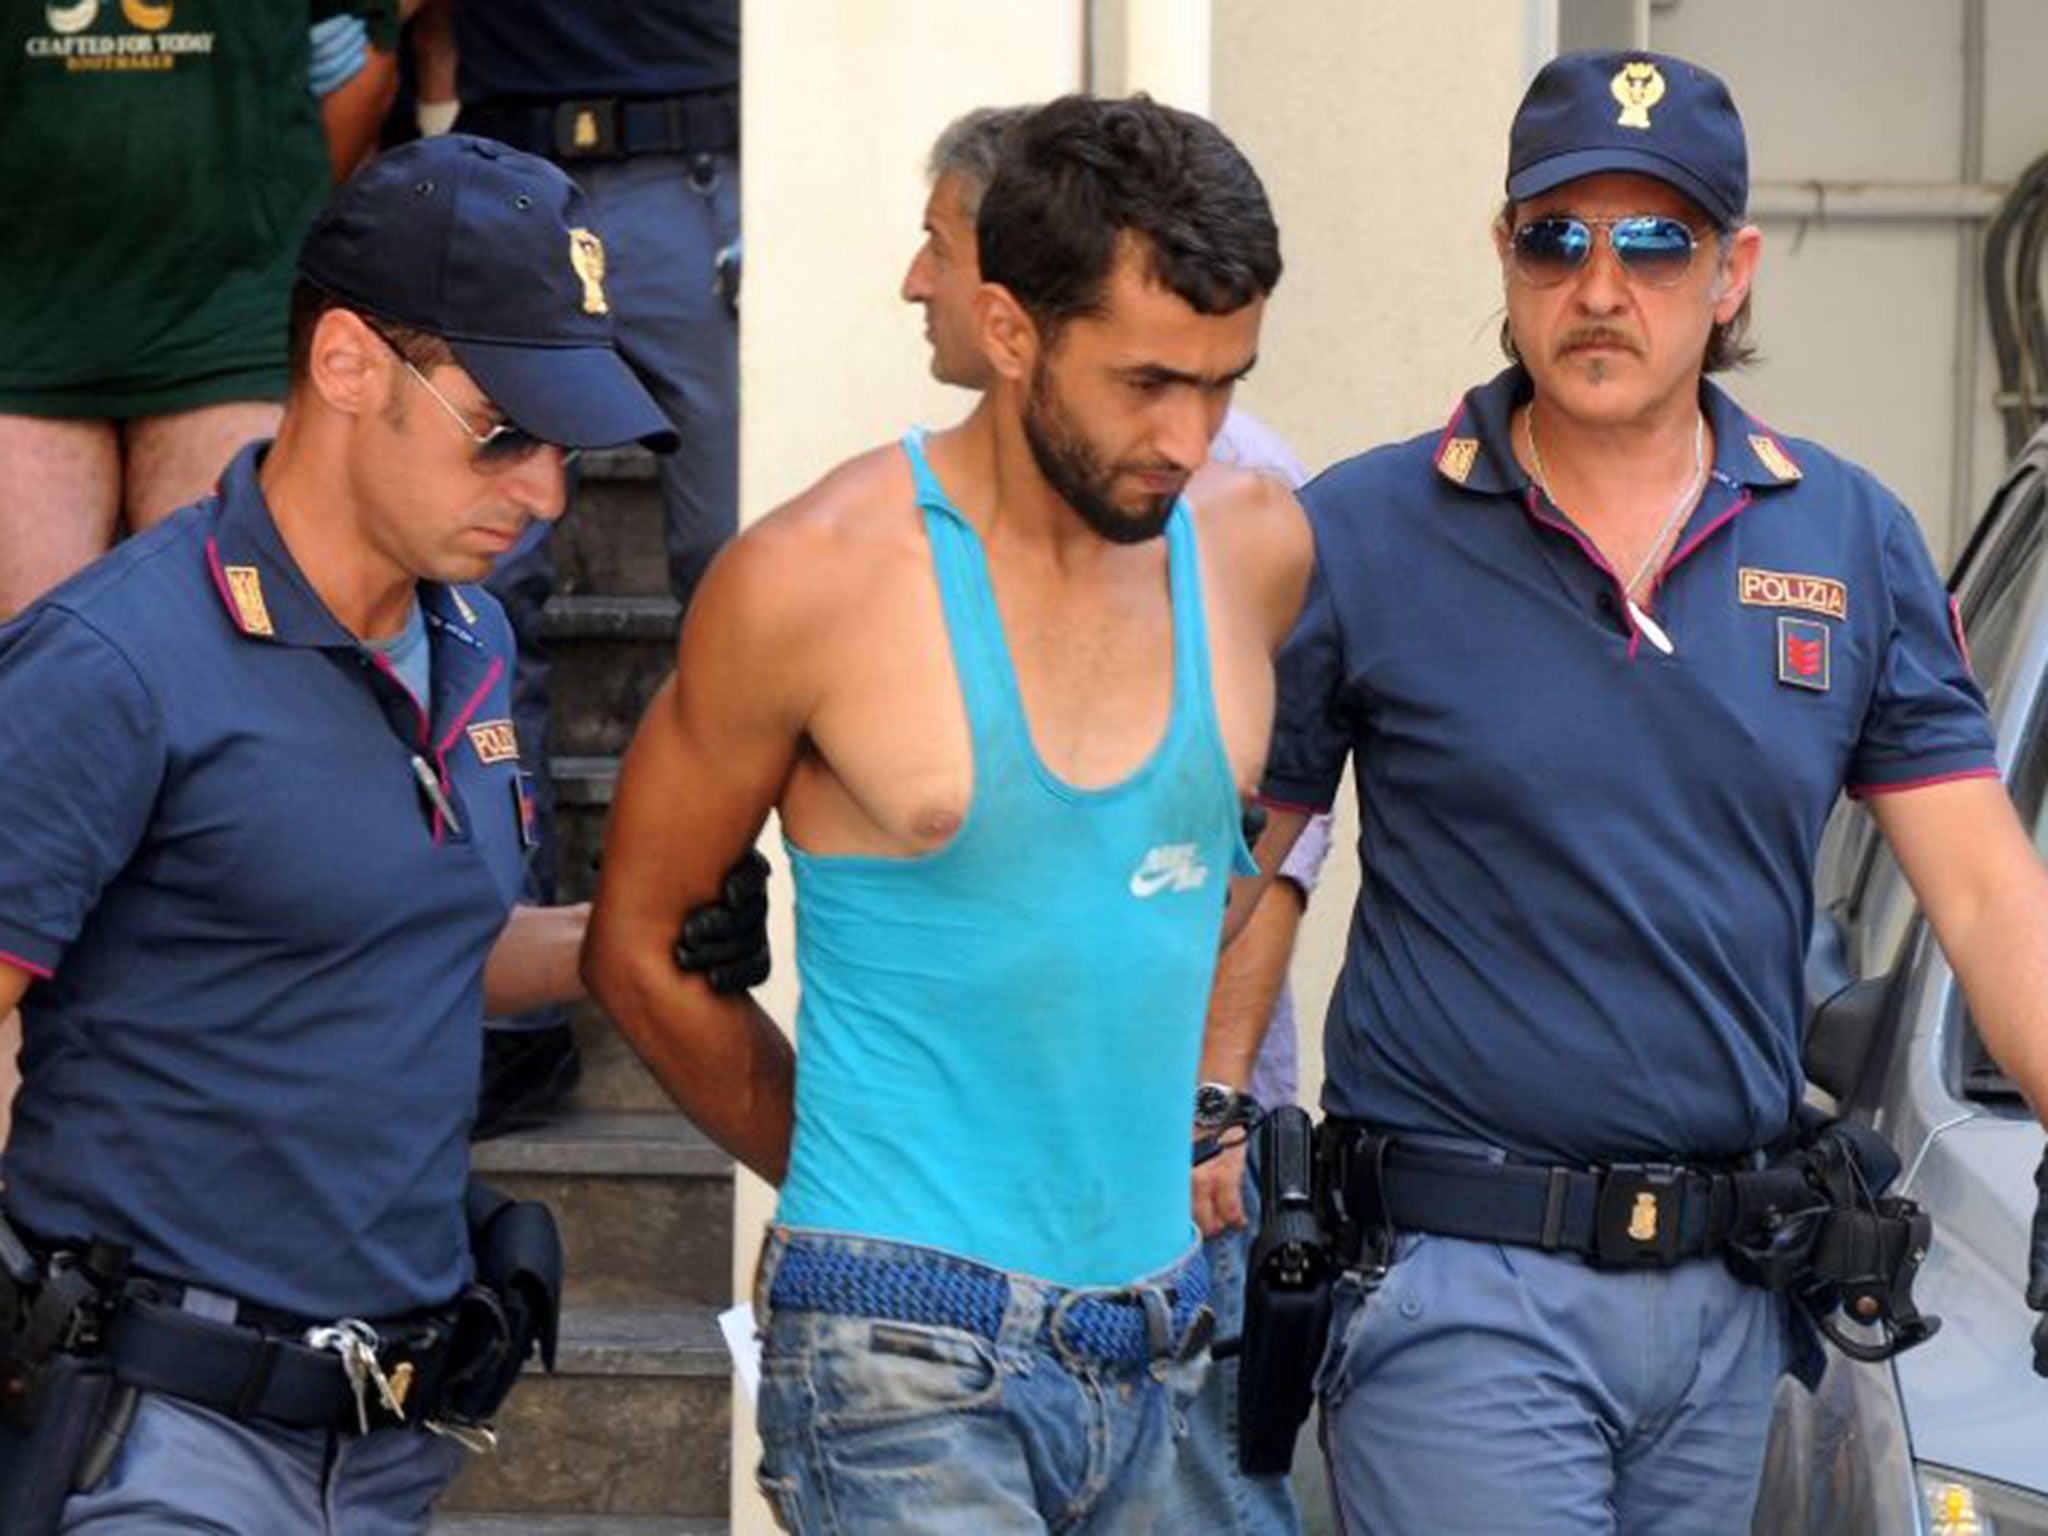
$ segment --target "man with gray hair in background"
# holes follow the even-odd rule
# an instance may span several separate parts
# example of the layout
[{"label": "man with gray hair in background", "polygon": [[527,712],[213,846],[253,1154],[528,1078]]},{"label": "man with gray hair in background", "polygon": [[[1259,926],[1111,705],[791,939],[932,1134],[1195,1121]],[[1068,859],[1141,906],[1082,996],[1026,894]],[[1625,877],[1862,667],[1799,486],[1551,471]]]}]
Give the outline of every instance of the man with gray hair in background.
[{"label": "man with gray hair in background", "polygon": [[[1294,1101],[1298,1085],[1295,1013],[1286,975],[1297,929],[1330,843],[1327,814],[1305,827],[1274,887],[1233,943],[1232,983],[1214,995],[1202,1066],[1204,1105],[1220,1105],[1227,1118],[1241,1093],[1265,1106]],[[1031,109],[983,107],[962,114],[942,131],[929,154],[925,239],[914,256],[900,290],[905,300],[923,306],[934,378],[977,392],[988,387],[992,372],[979,343],[973,299],[981,284],[976,223],[983,194],[996,174],[1005,133]],[[1201,1528],[1247,1536],[1286,1536],[1300,1528],[1292,1492],[1285,1475],[1244,1475],[1238,1464],[1236,1359],[1219,1361],[1189,1412],[1189,1433],[1181,1448],[1177,1474],[1186,1513],[1202,1517]],[[1242,1318],[1245,1266],[1257,1205],[1257,1181],[1240,1142],[1204,1161],[1193,1173],[1193,1211],[1206,1239],[1219,1339],[1237,1336]],[[1233,405],[1211,447],[1210,460],[1275,478],[1292,490],[1306,481],[1305,471],[1275,432]],[[1188,495],[1200,500],[1206,469],[1190,482]]]}]

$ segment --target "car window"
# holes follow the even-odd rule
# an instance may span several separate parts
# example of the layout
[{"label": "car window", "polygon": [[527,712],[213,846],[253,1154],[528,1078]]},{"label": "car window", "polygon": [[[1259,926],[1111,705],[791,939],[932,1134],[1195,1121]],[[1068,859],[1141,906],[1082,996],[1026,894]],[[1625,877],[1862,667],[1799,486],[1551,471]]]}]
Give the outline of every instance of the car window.
[{"label": "car window", "polygon": [[2044,547],[2043,480],[2036,474],[2020,488],[2025,499],[1984,565],[1981,578],[1971,581],[1958,599],[1974,674],[1987,692],[2003,683],[2007,659],[2020,632],[2018,622]]},{"label": "car window", "polygon": [[[1959,601],[1973,672],[1997,712],[2008,684],[2007,667],[2043,554],[2048,486],[2036,468],[2017,477],[2004,498],[2010,509],[1988,546],[1972,545]],[[1856,939],[1848,961],[1857,976],[1867,978],[1889,972],[1895,965],[1917,909],[1913,894],[1888,847],[1877,835],[1867,809],[1858,805],[1840,813],[1851,820],[1842,832],[1845,848],[1861,848],[1863,870],[1844,912]],[[2030,818],[2039,793],[2034,802],[2021,801],[2022,815]]]},{"label": "car window", "polygon": [[[2029,828],[2037,855],[2048,861],[2048,704],[2037,702],[2026,730],[2026,739],[2012,774],[2011,793],[2022,820]],[[1961,1092],[1968,1098],[2009,1108],[2016,1113],[2029,1113],[2016,1087],[1992,1061],[1981,1040],[1973,1019],[1966,1012],[1960,1052]]]}]

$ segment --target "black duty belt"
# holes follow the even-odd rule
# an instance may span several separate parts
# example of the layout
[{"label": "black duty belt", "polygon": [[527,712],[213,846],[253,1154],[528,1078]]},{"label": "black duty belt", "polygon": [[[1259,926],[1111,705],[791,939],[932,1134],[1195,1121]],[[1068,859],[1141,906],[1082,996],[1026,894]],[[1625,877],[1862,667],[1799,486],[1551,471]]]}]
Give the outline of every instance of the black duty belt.
[{"label": "black duty belt", "polygon": [[1587,1169],[1501,1162],[1404,1145],[1351,1122],[1330,1121],[1323,1130],[1340,1259],[1355,1266],[1384,1233],[1408,1230],[1575,1254],[1604,1267],[1661,1267],[1719,1251],[1733,1225],[1738,1200],[1732,1173],[1657,1163],[1625,1163]]},{"label": "black duty belt", "polygon": [[457,125],[460,131],[497,139],[515,148],[565,162],[618,159],[639,155],[736,152],[739,146],[739,103],[737,90],[724,89],[653,99],[598,97],[543,104],[480,104],[463,108]]},{"label": "black duty belt", "polygon": [[[188,1399],[239,1419],[260,1418],[292,1427],[352,1431],[359,1427],[357,1392],[338,1352],[308,1345],[303,1336],[217,1321],[159,1302],[131,1298],[109,1326],[106,1348],[115,1376],[123,1383]],[[452,1314],[431,1314],[374,1327],[376,1359],[400,1404],[402,1416],[389,1413],[374,1386],[363,1397],[370,1427],[418,1420],[405,1408],[435,1401],[449,1356]]]}]

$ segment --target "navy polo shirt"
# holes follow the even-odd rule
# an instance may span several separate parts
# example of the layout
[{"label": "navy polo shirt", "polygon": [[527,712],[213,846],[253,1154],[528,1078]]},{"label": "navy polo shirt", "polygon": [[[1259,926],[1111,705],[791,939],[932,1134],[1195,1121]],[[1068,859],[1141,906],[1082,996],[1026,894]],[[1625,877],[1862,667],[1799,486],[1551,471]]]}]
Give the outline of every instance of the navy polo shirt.
[{"label": "navy polo shirt", "polygon": [[516,101],[549,101],[588,96],[659,97],[738,87],[740,19],[738,0],[579,0],[575,5],[553,0],[467,0],[453,8],[458,61],[458,95],[465,104]]},{"label": "navy polo shirt", "polygon": [[[479,1068],[482,964],[518,892],[522,851],[517,751],[509,718],[509,635],[497,604],[476,590],[419,586],[432,648],[433,699],[427,711],[327,611],[286,552],[261,494],[254,447],[234,460],[215,495],[124,544],[0,631],[0,937],[0,958],[38,977],[24,994],[24,1076],[7,1153],[6,1209],[42,1237],[126,1243],[138,1268],[311,1318],[388,1315],[448,1300],[469,1277],[462,1201]],[[434,778],[452,822],[424,789],[414,762]]]},{"label": "navy polo shirt", "polygon": [[1329,806],[1348,757],[1355,757],[1363,880],[1326,1032],[1326,1109],[1390,1128],[1475,1138],[1528,1158],[1569,1162],[1731,1156],[1780,1138],[1801,1095],[1802,970],[1818,835],[1836,797],[1995,771],[1993,736],[1954,629],[1951,605],[1908,512],[1868,474],[1809,443],[1779,439],[1709,383],[1701,397],[1716,439],[1713,473],[1648,602],[1675,649],[1667,656],[1632,625],[1615,575],[1534,486],[1512,455],[1508,422],[1529,381],[1517,368],[1468,394],[1445,430],[1341,462],[1303,491],[1319,554],[1301,622],[1283,652],[1266,797],[1305,809]]}]

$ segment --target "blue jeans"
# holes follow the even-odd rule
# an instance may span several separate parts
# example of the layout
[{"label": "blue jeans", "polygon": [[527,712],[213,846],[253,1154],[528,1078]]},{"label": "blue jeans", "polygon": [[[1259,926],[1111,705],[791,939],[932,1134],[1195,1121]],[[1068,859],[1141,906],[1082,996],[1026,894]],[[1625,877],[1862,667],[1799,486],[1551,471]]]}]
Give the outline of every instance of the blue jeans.
[{"label": "blue jeans", "polygon": [[145,1392],[121,1449],[108,1472],[91,1490],[72,1495],[63,1509],[63,1536],[169,1536],[173,1533],[290,1533],[294,1536],[423,1536],[432,1517],[432,1505],[463,1465],[465,1454],[457,1444],[420,1430],[384,1428],[362,1437],[238,1421],[174,1397]]},{"label": "blue jeans", "polygon": [[1786,1299],[1736,1280],[1717,1258],[1694,1259],[1667,1270],[1597,1270],[1568,1255],[1423,1234],[1403,1234],[1383,1283],[1369,1292],[1354,1274],[1340,1281],[1329,1343],[1319,1376],[1323,1441],[1344,1536],[1555,1536],[1746,1536],[1760,1476],[1775,1386],[1788,1361]]},{"label": "blue jeans", "polygon": [[[1181,1450],[1178,1478],[1185,1530],[1240,1536],[1298,1536],[1301,1519],[1286,1475],[1247,1476],[1239,1469],[1238,1362],[1235,1356],[1216,1362],[1189,1412],[1189,1431]],[[1209,1265],[1218,1339],[1238,1337],[1242,1329],[1246,1267],[1260,1212],[1258,1174],[1254,1157],[1247,1158],[1243,1197],[1248,1226],[1210,1238],[1203,1246]]]},{"label": "blue jeans", "polygon": [[[1185,1428],[1184,1411],[1204,1372],[1209,1329],[1206,1306],[1180,1316],[1171,1293],[1199,1279],[1200,1252],[1159,1275],[1120,1291],[1076,1291],[928,1249],[872,1239],[776,1228],[764,1253],[756,1303],[764,1322],[760,1482],[786,1528],[802,1536],[1018,1536],[1055,1531],[1083,1536],[1185,1536],[1173,1512],[1175,1447]],[[794,1260],[874,1260],[888,1267],[896,1297],[962,1296],[959,1325],[777,1305],[777,1279]],[[1091,1325],[1109,1307],[1134,1317],[1150,1341],[1138,1360],[1107,1358]],[[883,1307],[929,1315],[927,1307]]]}]

